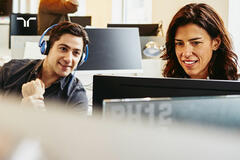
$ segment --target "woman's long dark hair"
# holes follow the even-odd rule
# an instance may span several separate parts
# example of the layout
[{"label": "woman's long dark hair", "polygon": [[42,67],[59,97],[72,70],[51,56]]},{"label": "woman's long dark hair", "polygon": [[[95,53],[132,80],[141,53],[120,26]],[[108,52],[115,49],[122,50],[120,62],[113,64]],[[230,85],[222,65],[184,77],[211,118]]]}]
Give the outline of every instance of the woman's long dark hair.
[{"label": "woman's long dark hair", "polygon": [[213,52],[213,55],[209,65],[208,74],[209,78],[213,79],[217,79],[234,80],[238,79],[237,70],[237,56],[232,50],[232,46],[230,38],[225,28],[222,20],[218,14],[217,14],[213,8],[206,4],[201,3],[197,4],[196,3],[192,3],[185,6],[178,11],[173,18],[168,28],[166,38],[166,51],[162,57],[164,60],[168,60],[166,66],[163,72],[163,76],[168,77],[189,77],[179,63],[175,51],[175,35],[178,27],[183,26],[187,24],[195,24],[204,29],[209,35],[213,39],[219,36],[221,40],[221,44],[217,50]]}]

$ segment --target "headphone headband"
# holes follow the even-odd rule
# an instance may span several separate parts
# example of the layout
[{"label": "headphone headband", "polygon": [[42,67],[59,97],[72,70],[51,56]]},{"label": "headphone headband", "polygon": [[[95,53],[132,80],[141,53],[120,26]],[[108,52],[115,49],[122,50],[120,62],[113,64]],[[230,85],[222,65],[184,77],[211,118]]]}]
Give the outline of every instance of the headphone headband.
[{"label": "headphone headband", "polygon": [[55,24],[51,26],[46,29],[41,36],[39,41],[39,45],[41,53],[42,54],[46,54],[45,51],[46,53],[47,46],[47,42],[43,39],[44,37],[47,33],[47,32],[57,25],[58,24]]}]

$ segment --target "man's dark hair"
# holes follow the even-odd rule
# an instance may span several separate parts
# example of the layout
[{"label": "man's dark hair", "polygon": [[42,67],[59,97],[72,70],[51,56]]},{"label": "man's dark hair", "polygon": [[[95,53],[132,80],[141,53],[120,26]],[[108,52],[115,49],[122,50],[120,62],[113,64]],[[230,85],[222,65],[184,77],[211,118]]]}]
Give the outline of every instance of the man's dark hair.
[{"label": "man's dark hair", "polygon": [[56,40],[57,42],[61,37],[62,35],[66,34],[70,34],[78,37],[82,37],[83,39],[83,52],[86,52],[86,46],[89,42],[89,39],[87,33],[81,25],[74,23],[66,21],[61,23],[60,23],[51,29],[50,33],[49,42],[49,47],[47,51],[48,53],[50,49],[54,44]]}]

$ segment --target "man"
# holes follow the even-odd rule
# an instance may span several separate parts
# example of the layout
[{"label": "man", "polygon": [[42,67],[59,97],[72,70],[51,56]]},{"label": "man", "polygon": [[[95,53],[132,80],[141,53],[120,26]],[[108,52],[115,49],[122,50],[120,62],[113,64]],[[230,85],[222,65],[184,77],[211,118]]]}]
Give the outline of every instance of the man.
[{"label": "man", "polygon": [[69,13],[73,13],[77,11],[79,4],[79,0],[40,0],[38,12],[38,34],[42,34],[46,28],[47,29],[50,26],[54,24],[65,21],[68,21],[69,19],[67,15]]},{"label": "man", "polygon": [[79,80],[71,74],[81,60],[83,53],[85,50],[89,40],[86,32],[80,25],[66,21],[54,26],[51,30],[47,48],[45,52],[46,56],[45,60],[30,60],[26,59],[22,60],[12,60],[4,65],[0,70],[0,91],[2,91],[3,95],[7,95],[14,93],[21,97],[23,104],[27,103],[44,108],[46,104],[51,100],[55,100],[63,102],[67,106],[72,107],[80,111],[86,111],[87,107],[87,98],[85,90]]}]

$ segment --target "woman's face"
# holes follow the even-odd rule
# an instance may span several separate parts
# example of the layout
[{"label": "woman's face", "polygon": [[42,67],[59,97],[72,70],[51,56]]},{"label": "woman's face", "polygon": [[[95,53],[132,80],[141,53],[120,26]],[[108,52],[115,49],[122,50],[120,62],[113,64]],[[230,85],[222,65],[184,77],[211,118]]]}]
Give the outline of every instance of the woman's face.
[{"label": "woman's face", "polygon": [[191,78],[198,79],[206,79],[208,75],[208,66],[213,54],[213,51],[217,49],[221,41],[219,37],[212,39],[211,38],[207,32],[202,28],[197,25],[193,24],[186,24],[188,25],[181,26],[177,29],[175,37],[175,47],[176,55],[180,64],[184,70]]}]

